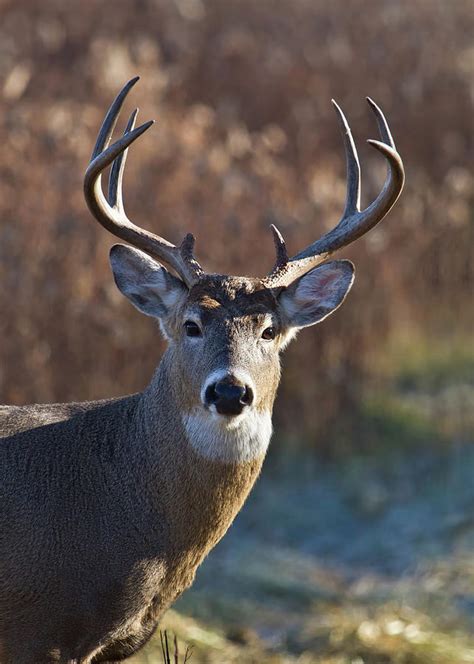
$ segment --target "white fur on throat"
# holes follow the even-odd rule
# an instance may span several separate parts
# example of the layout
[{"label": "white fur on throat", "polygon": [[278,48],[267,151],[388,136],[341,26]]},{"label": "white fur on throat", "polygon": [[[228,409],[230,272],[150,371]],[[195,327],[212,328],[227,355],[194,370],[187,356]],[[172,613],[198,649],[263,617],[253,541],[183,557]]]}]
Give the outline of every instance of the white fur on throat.
[{"label": "white fur on throat", "polygon": [[225,463],[243,463],[258,459],[264,456],[268,447],[272,432],[271,414],[267,411],[260,413],[252,409],[232,418],[220,415],[215,412],[200,409],[182,416],[188,440],[197,454],[212,461],[219,461]]}]

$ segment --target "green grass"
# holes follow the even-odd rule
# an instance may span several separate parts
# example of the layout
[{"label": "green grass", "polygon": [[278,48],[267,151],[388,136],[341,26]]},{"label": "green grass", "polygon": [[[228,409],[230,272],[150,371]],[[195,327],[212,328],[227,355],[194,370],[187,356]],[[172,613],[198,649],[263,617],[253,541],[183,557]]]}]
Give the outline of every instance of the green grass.
[{"label": "green grass", "polygon": [[450,445],[453,440],[472,440],[474,429],[474,346],[470,339],[460,338],[431,342],[410,337],[408,341],[400,340],[389,345],[374,366],[373,386],[367,390],[360,402],[358,412],[352,417],[345,452],[354,441],[354,437],[359,440],[359,448],[383,452],[428,446]]},{"label": "green grass", "polygon": [[398,365],[397,370],[393,372],[397,383],[400,389],[412,391],[419,390],[435,392],[450,384],[466,384],[474,386],[474,344],[468,340],[441,344],[426,345],[420,343],[405,347],[403,354],[398,352]]}]

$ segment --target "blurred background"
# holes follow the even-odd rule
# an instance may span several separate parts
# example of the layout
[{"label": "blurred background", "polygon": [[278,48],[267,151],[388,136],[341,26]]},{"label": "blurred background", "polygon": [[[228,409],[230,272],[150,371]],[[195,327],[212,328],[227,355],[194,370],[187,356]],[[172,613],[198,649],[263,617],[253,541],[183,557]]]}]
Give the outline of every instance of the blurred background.
[{"label": "blurred background", "polygon": [[[15,404],[96,399],[138,391],[147,384],[164,348],[155,325],[130,307],[114,286],[107,260],[113,239],[91,219],[82,197],[82,179],[103,115],[117,91],[132,75],[142,76],[128,106],[140,105],[142,121],[155,117],[159,122],[131,149],[125,179],[126,209],[133,220],[177,243],[188,230],[197,235],[197,257],[211,271],[262,276],[274,261],[269,223],[277,223],[293,254],[334,225],[342,214],[345,192],[344,152],[331,96],[341,104],[350,122],[362,161],[363,204],[375,198],[385,178],[384,162],[364,141],[378,136],[365,96],[371,95],[384,110],[405,163],[407,184],[399,203],[379,228],[340,254],[356,262],[357,281],[342,309],[320,326],[304,331],[283,356],[284,373],[275,412],[275,438],[259,484],[233,527],[199,572],[196,584],[169,613],[165,624],[195,648],[192,662],[283,662],[353,664],[474,662],[474,348],[472,343],[473,155],[474,6],[472,0],[336,0],[142,0],[128,1],[0,0],[0,401]],[[133,662],[161,662],[156,639]]]}]

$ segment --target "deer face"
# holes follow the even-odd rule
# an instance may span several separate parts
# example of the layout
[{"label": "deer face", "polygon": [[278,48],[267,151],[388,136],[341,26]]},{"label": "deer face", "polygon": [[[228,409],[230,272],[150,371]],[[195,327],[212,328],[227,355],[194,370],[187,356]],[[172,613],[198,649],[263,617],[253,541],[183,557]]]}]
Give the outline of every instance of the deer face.
[{"label": "deer face", "polygon": [[348,261],[334,261],[320,266],[285,288],[269,289],[262,280],[218,275],[205,275],[190,288],[141,251],[117,244],[111,251],[111,262],[117,286],[140,311],[159,320],[161,328],[170,345],[168,354],[172,389],[178,394],[182,418],[190,438],[205,456],[235,460],[264,454],[271,432],[271,413],[280,375],[280,353],[298,329],[318,323],[340,305],[353,282],[353,265]]},{"label": "deer face", "polygon": [[[134,78],[127,83],[114,100],[102,124],[84,180],[85,198],[92,213],[104,228],[143,251],[119,245],[112,248],[111,261],[117,285],[139,310],[160,320],[162,329],[171,344],[168,354],[170,374],[188,438],[200,454],[218,459],[235,461],[262,456],[271,433],[270,415],[279,378],[279,353],[298,329],[320,322],[341,304],[353,282],[353,265],[347,261],[323,262],[333,253],[360,237],[382,220],[399,197],[404,183],[403,165],[382,111],[368,98],[376,119],[381,139],[368,141],[385,158],[389,167],[385,183],[377,198],[364,210],[360,210],[360,167],[349,125],[339,106],[334,102],[343,134],[348,175],[346,203],[342,218],[334,228],[290,258],[282,236],[275,226],[271,225],[276,251],[276,261],[270,273],[262,280],[205,274],[194,256],[194,237],[189,233],[177,247],[159,236],[138,227],[126,216],[122,198],[122,178],[127,150],[153,123],[148,122],[134,129],[137,111],[132,113],[121,138],[109,145],[116,121],[125,98],[139,78]],[[101,174],[110,165],[111,169],[107,198],[101,188]],[[173,277],[161,264],[172,269],[180,278]]]}]

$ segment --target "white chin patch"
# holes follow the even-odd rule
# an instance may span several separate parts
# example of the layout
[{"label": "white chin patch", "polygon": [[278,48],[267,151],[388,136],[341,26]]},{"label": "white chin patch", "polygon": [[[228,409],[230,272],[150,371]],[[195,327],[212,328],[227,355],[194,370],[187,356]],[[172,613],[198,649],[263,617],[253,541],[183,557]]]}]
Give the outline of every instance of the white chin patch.
[{"label": "white chin patch", "polygon": [[266,453],[272,432],[271,416],[269,412],[258,413],[254,409],[234,417],[222,416],[213,411],[200,410],[182,416],[183,422],[189,443],[197,454],[212,461],[218,461],[226,463],[244,463],[263,457]]}]

